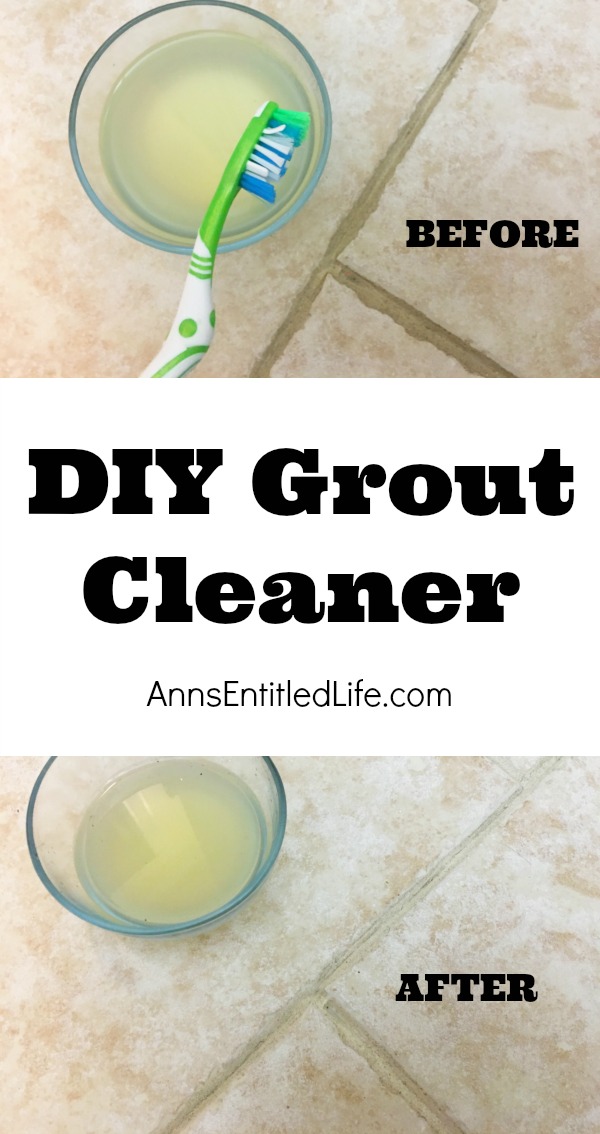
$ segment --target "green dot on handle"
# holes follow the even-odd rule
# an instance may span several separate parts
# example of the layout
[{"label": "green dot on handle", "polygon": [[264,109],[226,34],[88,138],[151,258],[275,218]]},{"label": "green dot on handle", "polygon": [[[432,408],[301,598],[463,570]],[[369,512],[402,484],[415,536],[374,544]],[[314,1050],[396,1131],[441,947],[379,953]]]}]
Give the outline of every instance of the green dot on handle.
[{"label": "green dot on handle", "polygon": [[185,318],[179,325],[178,330],[180,335],[185,338],[189,338],[195,334],[198,328],[195,320],[191,318]]},{"label": "green dot on handle", "polygon": [[211,326],[214,328],[215,327],[216,317],[216,313],[214,307],[211,311],[209,318]]}]

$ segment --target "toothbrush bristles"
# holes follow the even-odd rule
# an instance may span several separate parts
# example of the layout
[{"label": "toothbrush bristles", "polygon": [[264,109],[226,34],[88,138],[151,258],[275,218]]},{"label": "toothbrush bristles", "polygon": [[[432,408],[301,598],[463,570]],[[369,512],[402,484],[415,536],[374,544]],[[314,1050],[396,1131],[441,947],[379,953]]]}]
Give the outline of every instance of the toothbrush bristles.
[{"label": "toothbrush bristles", "polygon": [[276,198],[275,187],[288,168],[294,148],[302,144],[310,127],[310,117],[309,113],[283,110],[279,107],[273,114],[253,150],[240,180],[240,187],[273,204]]}]

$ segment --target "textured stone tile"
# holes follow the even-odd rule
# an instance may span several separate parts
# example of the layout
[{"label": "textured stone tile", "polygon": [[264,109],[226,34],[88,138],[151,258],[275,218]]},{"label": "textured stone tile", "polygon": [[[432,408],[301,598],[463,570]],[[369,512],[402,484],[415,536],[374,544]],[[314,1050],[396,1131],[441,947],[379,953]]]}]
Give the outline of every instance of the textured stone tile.
[{"label": "textured stone tile", "polygon": [[400,1097],[383,1084],[365,1060],[342,1042],[327,1020],[315,1009],[309,1009],[301,1019],[278,1037],[275,1043],[235,1075],[219,1097],[211,1101],[182,1127],[181,1134],[247,1134],[310,1134],[325,1130],[330,1134],[347,1134],[347,1130],[360,1130],[362,1134],[430,1134],[431,1128],[423,1118],[414,1113]]},{"label": "textured stone tile", "polygon": [[399,377],[471,377],[455,359],[448,356],[429,343],[414,339],[388,316],[365,306],[352,291],[328,277],[314,304],[307,322],[295,335],[271,372],[271,377],[377,377],[382,378]]},{"label": "textured stone tile", "polygon": [[[598,377],[600,350],[600,317],[597,298],[600,284],[600,235],[596,187],[600,178],[600,131],[597,110],[597,64],[600,35],[597,0],[569,4],[562,0],[503,0],[495,12],[384,193],[380,205],[343,257],[352,267],[380,283],[521,377]],[[573,218],[580,220],[579,249],[499,249],[486,242],[479,248],[406,248],[406,218],[472,218],[476,219]]]},{"label": "textured stone tile", "polygon": [[10,1134],[46,1133],[147,1134],[169,1121],[183,1103],[274,1023],[275,1015],[334,962],[391,902],[443,854],[459,842],[514,790],[514,784],[494,763],[475,759],[309,758],[277,759],[288,794],[289,822],[282,853],[273,874],[253,901],[226,924],[201,937],[143,943],[90,927],[61,908],[41,886],[29,862],[24,833],[24,810],[40,761],[15,760],[0,758],[1,885],[3,898],[0,998],[4,1020],[0,1109]]},{"label": "textured stone tile", "polygon": [[[600,772],[597,764],[572,759],[548,777],[531,797],[439,886],[345,976],[334,983],[333,992],[468,1134],[594,1134],[600,1126],[600,995],[598,990],[600,903]],[[441,1003],[395,1003],[401,973],[532,973],[539,995],[535,1003],[458,1003],[450,996]]]},{"label": "textured stone tile", "polygon": [[[564,767],[542,783],[531,800],[526,801],[506,825],[506,834],[516,852],[529,860],[546,866],[554,884],[571,890],[585,898],[600,900],[600,761],[571,758],[565,761]],[[596,911],[600,917],[600,905]]]},{"label": "textured stone tile", "polygon": [[[170,326],[185,278],[185,258],[144,247],[113,228],[89,203],[73,172],[67,144],[67,119],[71,95],[83,66],[103,40],[130,17],[148,8],[137,0],[59,0],[49,7],[40,0],[30,0],[4,15],[0,90],[5,116],[1,148],[4,159],[0,204],[7,219],[0,233],[0,260],[4,277],[3,344],[0,377],[134,377],[144,368]],[[312,7],[309,20],[302,0],[260,0],[260,11],[279,19],[304,42],[324,74],[333,106],[334,136],[328,168],[313,198],[289,226],[263,243],[219,258],[215,280],[219,333],[198,375],[224,377],[245,376],[286,314],[338,224],[424,92],[445,63],[475,13],[468,0],[406,0],[400,7],[391,0],[375,0],[366,19],[362,8],[330,2]]]}]

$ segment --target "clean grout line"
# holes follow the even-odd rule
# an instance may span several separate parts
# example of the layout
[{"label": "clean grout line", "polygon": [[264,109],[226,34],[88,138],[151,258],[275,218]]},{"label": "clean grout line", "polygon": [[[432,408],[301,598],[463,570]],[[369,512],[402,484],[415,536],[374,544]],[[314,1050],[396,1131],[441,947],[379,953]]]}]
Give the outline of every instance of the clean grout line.
[{"label": "clean grout line", "polygon": [[487,757],[491,760],[506,774],[512,779],[519,783],[521,782],[522,774],[519,774],[515,768],[504,758],[500,757]]},{"label": "clean grout line", "polygon": [[536,760],[536,764],[525,770],[519,770],[507,757],[488,757],[503,771],[518,783],[522,783],[523,777],[527,776],[532,767],[534,767],[544,758],[540,757]]},{"label": "clean grout line", "polygon": [[430,318],[413,306],[337,260],[332,266],[330,275],[340,284],[352,290],[363,304],[391,318],[415,339],[429,343],[444,353],[453,357],[468,371],[476,376],[498,378],[515,378],[516,376],[505,369],[497,362]]},{"label": "clean grout line", "polygon": [[170,1121],[166,1124],[155,1127],[151,1134],[178,1134],[182,1129],[200,1110],[204,1104],[217,1098],[226,1091],[232,1079],[238,1071],[252,1065],[262,1054],[276,1043],[282,1031],[292,1026],[315,1000],[318,989],[312,984],[309,989],[304,989],[295,998],[276,1013],[259,1033],[253,1035],[236,1056],[227,1062],[221,1071],[214,1074],[196,1091],[187,1098]]},{"label": "clean grout line", "polygon": [[466,1134],[464,1128],[455,1122],[415,1080],[410,1077],[399,1062],[334,998],[330,998],[323,1004],[323,1011],[331,1022],[343,1043],[361,1056],[384,1084],[403,1099],[409,1107],[427,1122],[434,1134]]},{"label": "clean grout line", "polygon": [[[307,985],[290,1001],[270,1018],[261,1031],[253,1036],[231,1060],[188,1097],[168,1123],[156,1127],[150,1134],[178,1134],[193,1115],[197,1113],[206,1102],[224,1092],[235,1073],[255,1060],[276,1041],[281,1031],[290,1027],[312,1004],[322,1008],[329,997],[324,987],[334,974],[341,975],[362,957],[373,941],[380,937],[440,882],[509,814],[534,790],[543,779],[564,762],[564,757],[548,757],[540,760],[523,780],[495,810],[457,846],[433,866],[431,870],[390,905],[339,955],[335,955],[321,970],[315,979]],[[453,1134],[452,1130],[443,1133]]]},{"label": "clean grout line", "polygon": [[369,178],[355,201],[334,232],[322,257],[313,270],[306,283],[295,296],[285,317],[265,349],[252,366],[250,373],[251,378],[269,377],[272,368],[287,346],[292,337],[304,324],[312,306],[336,260],[355,237],[378,204],[385,189],[396,170],[445,92],[482,29],[490,19],[499,0],[483,0],[482,6],[477,5],[474,17],[446,62],[433,81]]},{"label": "clean grout line", "polygon": [[362,958],[371,944],[405,916],[411,909],[434,889],[483,842],[489,833],[495,829],[525,801],[547,775],[563,764],[565,758],[552,756],[541,759],[492,813],[485,818],[477,827],[446,855],[439,860],[424,877],[420,879],[388,906],[376,920],[367,927],[338,963],[331,963],[323,980],[329,980],[333,974],[341,975]]}]

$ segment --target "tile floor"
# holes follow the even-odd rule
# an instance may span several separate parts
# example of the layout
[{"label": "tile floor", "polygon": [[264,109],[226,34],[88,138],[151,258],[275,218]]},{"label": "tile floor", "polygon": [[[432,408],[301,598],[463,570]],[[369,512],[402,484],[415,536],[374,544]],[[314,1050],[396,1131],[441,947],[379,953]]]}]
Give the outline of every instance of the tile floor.
[{"label": "tile floor", "polygon": [[[95,930],[66,913],[44,890],[30,867],[23,833],[26,803],[40,760],[0,758],[3,920],[0,968],[3,1121],[12,1134],[38,1134],[246,1134],[347,1134],[593,1134],[600,1128],[599,859],[600,773],[598,763],[572,758],[520,762],[454,758],[294,758],[278,760],[288,793],[289,827],[278,866],[254,902],[210,935],[148,945]],[[539,993],[536,1003],[397,1003],[401,972],[532,972]]]},{"label": "tile floor", "polygon": [[[600,37],[597,0],[373,0],[366,20],[363,7],[332,1],[308,7],[302,0],[260,0],[260,10],[282,20],[306,45],[320,66],[331,94],[335,134],[328,166],[315,195],[291,224],[266,242],[220,259],[216,283],[220,333],[197,376],[386,376],[597,377],[600,352],[600,231],[594,201],[600,151],[595,63]],[[137,0],[72,0],[51,4],[28,0],[4,15],[0,88],[3,110],[0,258],[4,279],[1,377],[135,377],[152,356],[175,311],[184,275],[184,259],[135,243],[103,220],[86,198],[72,170],[65,132],[70,98],[80,72],[94,50],[116,27],[148,6]],[[580,248],[502,250],[484,242],[480,249],[410,249],[405,246],[405,218],[577,218],[580,222]]]}]

